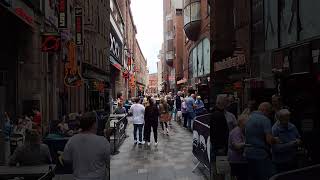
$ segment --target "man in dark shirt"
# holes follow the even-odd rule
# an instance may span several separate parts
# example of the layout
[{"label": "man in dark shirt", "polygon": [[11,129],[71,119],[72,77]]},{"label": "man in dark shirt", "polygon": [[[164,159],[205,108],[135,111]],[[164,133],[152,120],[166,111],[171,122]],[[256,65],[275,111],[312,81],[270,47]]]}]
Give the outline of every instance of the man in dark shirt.
[{"label": "man in dark shirt", "polygon": [[232,113],[237,119],[238,115],[238,105],[236,101],[235,100],[234,96],[229,96],[228,100],[230,104],[229,104],[227,108],[226,108],[228,112]]},{"label": "man in dark shirt", "polygon": [[216,105],[214,111],[211,116],[210,127],[210,135],[211,145],[213,152],[211,152],[212,156],[211,159],[213,159],[211,162],[211,176],[215,179],[221,180],[224,179],[224,175],[219,175],[217,174],[216,163],[216,157],[219,156],[227,156],[228,147],[229,129],[227,121],[225,115],[226,97],[223,95],[219,95],[217,96]]},{"label": "man in dark shirt", "polygon": [[40,139],[41,139],[39,134],[37,130],[32,130],[27,132],[26,137],[26,141],[24,145],[17,148],[14,153],[10,158],[9,164],[13,166],[19,165],[26,166],[30,166],[46,164],[50,164],[52,163],[52,159],[50,153],[50,151],[47,145],[41,143]]}]

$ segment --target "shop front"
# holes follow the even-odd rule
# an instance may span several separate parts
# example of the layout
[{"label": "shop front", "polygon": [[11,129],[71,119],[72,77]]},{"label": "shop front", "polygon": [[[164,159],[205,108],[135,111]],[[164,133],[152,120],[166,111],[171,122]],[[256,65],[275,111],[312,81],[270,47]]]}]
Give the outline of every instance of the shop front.
[{"label": "shop front", "polygon": [[40,72],[40,67],[35,64],[40,63],[40,59],[33,57],[38,54],[34,52],[39,48],[34,42],[41,41],[36,38],[40,36],[36,31],[37,25],[35,22],[35,14],[33,10],[39,8],[32,5],[34,4],[28,4],[21,0],[7,1],[9,0],[2,0],[0,3],[0,20],[1,24],[0,33],[0,37],[1,41],[0,46],[0,96],[1,100],[0,105],[0,113],[7,111],[12,118],[34,107],[35,107],[42,111],[41,96],[41,84],[44,82],[36,72]]},{"label": "shop front", "polygon": [[273,69],[276,85],[277,83],[276,89],[277,93],[282,96],[283,101],[285,105],[289,106],[291,113],[291,122],[296,125],[303,138],[303,141],[307,149],[310,153],[311,158],[314,163],[320,163],[320,156],[316,153],[312,152],[319,152],[320,148],[320,144],[313,141],[314,137],[318,137],[320,134],[320,124],[318,120],[320,116],[320,94],[319,96],[320,88],[320,73],[319,64],[320,40],[314,40],[301,44],[296,44],[293,46],[276,50],[273,53]]},{"label": "shop front", "polygon": [[91,66],[87,66],[83,63],[83,71],[82,75],[85,79],[84,84],[85,109],[90,110],[103,110],[108,112],[109,110],[109,104],[111,103],[110,98],[110,81],[109,74],[105,74],[104,72],[100,71],[97,69],[92,69],[92,67]]},{"label": "shop front", "polygon": [[123,63],[123,43],[120,38],[119,36],[120,36],[115,29],[115,27],[111,27],[110,34],[110,55],[109,59],[111,66],[110,70],[111,74],[112,77],[110,82],[111,90],[111,95],[113,99],[117,99],[117,94],[120,93],[124,94],[124,82],[122,77]]}]

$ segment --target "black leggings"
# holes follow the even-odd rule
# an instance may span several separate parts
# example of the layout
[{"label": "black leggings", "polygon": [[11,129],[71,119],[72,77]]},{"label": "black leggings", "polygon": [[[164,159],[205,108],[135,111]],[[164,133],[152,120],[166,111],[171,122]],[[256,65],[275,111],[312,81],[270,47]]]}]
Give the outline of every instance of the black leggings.
[{"label": "black leggings", "polygon": [[154,124],[146,124],[145,126],[144,133],[145,137],[145,141],[150,142],[151,132],[151,128],[153,129],[154,139],[156,143],[157,141],[157,132],[158,124],[156,123],[152,123]]},{"label": "black leggings", "polygon": [[167,122],[160,122],[162,129],[163,131],[164,129],[164,125],[165,123],[165,128],[168,128],[168,126]]}]

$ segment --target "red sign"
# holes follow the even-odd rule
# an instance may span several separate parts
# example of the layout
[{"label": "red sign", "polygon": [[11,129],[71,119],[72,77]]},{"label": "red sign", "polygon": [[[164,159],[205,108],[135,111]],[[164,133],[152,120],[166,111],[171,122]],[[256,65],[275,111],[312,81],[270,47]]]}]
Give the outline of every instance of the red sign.
[{"label": "red sign", "polygon": [[45,34],[43,35],[42,36],[42,42],[41,51],[44,52],[56,52],[60,50],[60,36],[55,34]]},{"label": "red sign", "polygon": [[33,25],[34,21],[32,16],[28,15],[22,8],[17,8],[16,7],[15,12],[19,17],[23,19],[31,25]]},{"label": "red sign", "polygon": [[59,13],[58,20],[59,28],[67,28],[67,1],[65,0],[59,0]]},{"label": "red sign", "polygon": [[82,9],[83,8],[75,8],[75,12],[76,24],[76,44],[78,45],[82,45],[83,43],[83,32],[82,28],[83,24]]}]

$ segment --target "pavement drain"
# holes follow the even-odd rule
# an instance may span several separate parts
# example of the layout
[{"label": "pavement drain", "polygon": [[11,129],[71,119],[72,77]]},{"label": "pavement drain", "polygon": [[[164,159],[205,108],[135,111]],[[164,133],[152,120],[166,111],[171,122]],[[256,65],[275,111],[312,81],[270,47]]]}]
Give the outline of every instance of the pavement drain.
[{"label": "pavement drain", "polygon": [[147,172],[149,171],[146,169],[138,169],[138,174],[148,173]]}]

